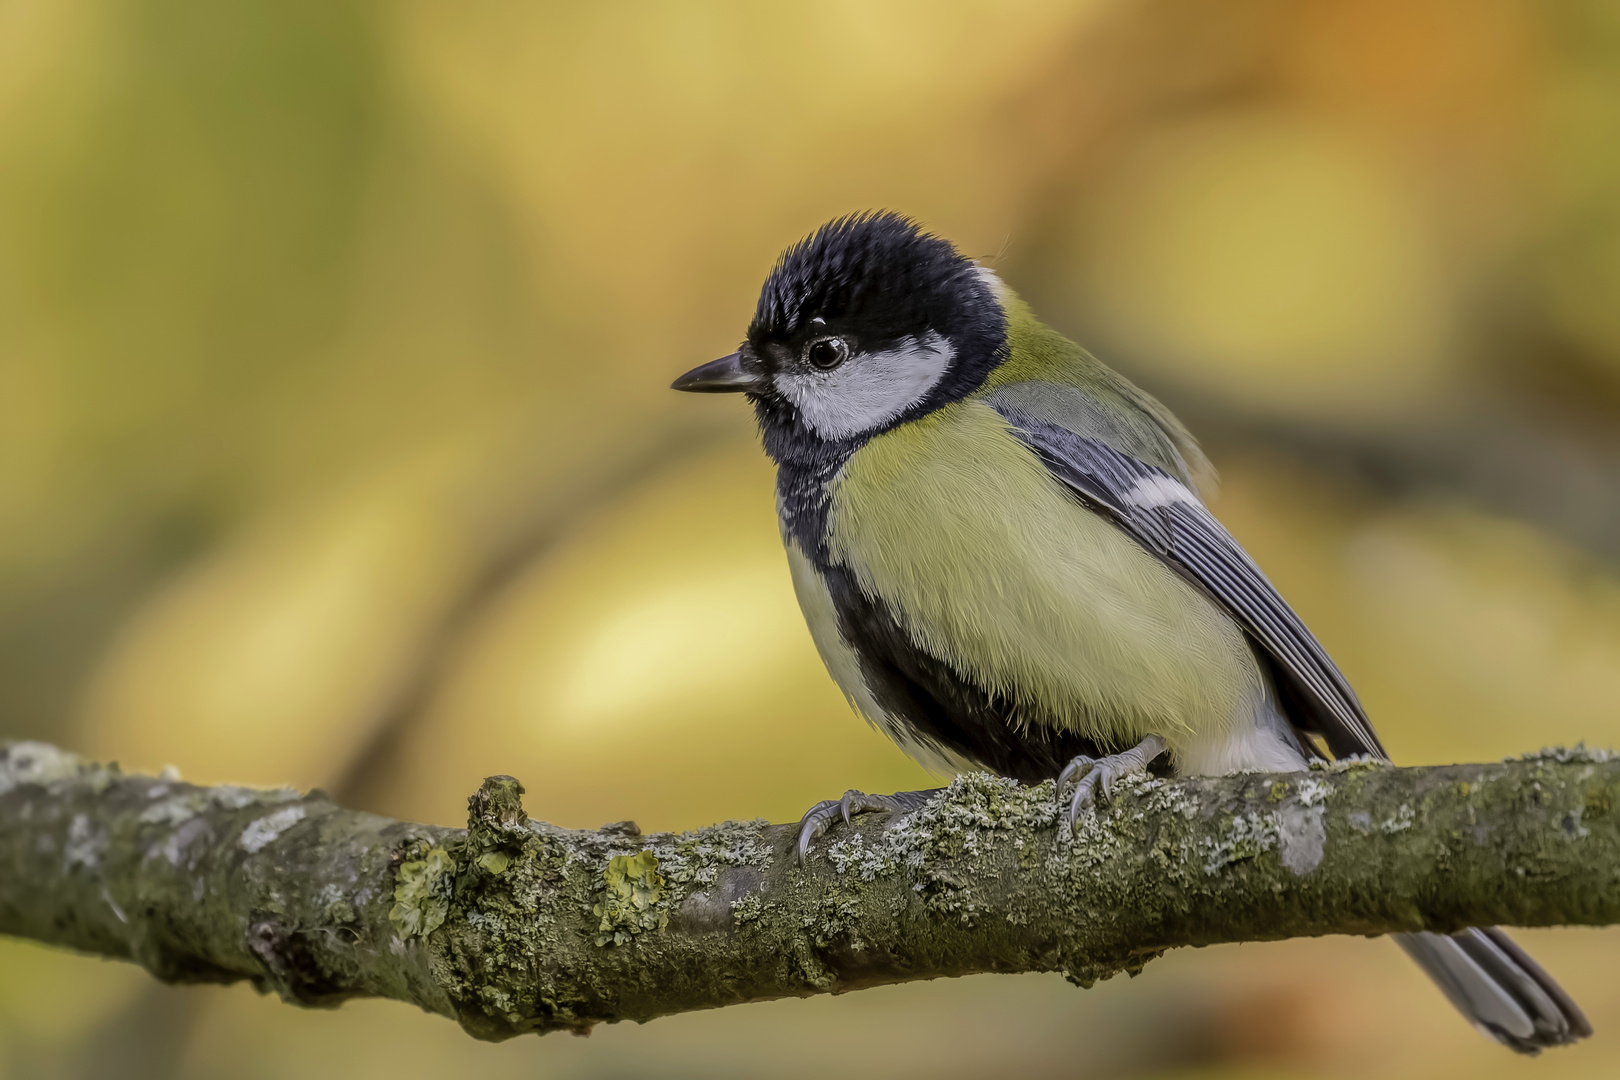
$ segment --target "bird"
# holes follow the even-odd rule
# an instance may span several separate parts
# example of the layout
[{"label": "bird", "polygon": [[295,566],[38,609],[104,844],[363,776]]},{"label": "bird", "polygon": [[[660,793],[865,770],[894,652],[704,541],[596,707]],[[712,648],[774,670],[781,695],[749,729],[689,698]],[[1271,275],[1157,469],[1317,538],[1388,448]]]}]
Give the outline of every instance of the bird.
[{"label": "bird", "polygon": [[[768,275],[739,350],[680,375],[673,390],[746,395],[775,471],[779,523],[796,597],[825,666],[857,712],[923,765],[942,776],[982,770],[1030,784],[1055,780],[1071,824],[1109,798],[1118,778],[1151,765],[1179,776],[1298,771],[1327,756],[1389,758],[1353,688],[1293,610],[1202,500],[1215,475],[1195,438],[1164,405],[1041,320],[997,274],[901,213],[869,210],[834,219],[784,250]],[[1406,933],[1394,937],[1476,1029],[1528,1055],[1591,1035],[1590,1023],[1568,994],[1502,930],[1477,927],[1454,934]],[[850,793],[812,806],[800,823],[800,862],[820,835],[853,813],[919,808],[932,792]]]}]

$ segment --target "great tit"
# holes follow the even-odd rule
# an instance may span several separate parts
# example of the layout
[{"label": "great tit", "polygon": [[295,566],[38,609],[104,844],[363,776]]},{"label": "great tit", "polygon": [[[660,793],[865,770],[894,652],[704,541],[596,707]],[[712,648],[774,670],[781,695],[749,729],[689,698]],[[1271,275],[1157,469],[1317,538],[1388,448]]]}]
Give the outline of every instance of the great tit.
[{"label": "great tit", "polygon": [[[936,773],[987,770],[1031,784],[1056,778],[1072,823],[1124,773],[1163,758],[1178,775],[1298,770],[1326,754],[1388,758],[1356,695],[1327,654],[1249,556],[1205,507],[1198,492],[1213,472],[1194,438],[1163,405],[1044,323],[996,275],[901,215],[880,211],[835,219],[784,252],[766,281],[741,349],[677,378],[675,390],[747,394],[776,470],[779,523],[798,600],[827,669],[858,712]],[[1474,1026],[1517,1051],[1531,1053],[1590,1035],[1590,1024],[1567,994],[1500,929],[1395,936]],[[800,858],[834,820],[862,810],[915,808],[928,792],[875,796],[853,791],[812,808],[801,823]]]}]

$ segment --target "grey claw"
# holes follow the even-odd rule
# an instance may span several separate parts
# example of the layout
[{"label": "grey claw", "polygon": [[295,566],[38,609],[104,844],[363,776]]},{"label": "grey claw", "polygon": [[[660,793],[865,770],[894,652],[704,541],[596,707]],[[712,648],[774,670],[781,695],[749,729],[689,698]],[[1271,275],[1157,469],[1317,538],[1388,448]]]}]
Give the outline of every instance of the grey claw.
[{"label": "grey claw", "polygon": [[1100,769],[1094,768],[1079,780],[1073,795],[1069,812],[1069,824],[1072,831],[1074,829],[1077,819],[1083,811],[1091,808],[1095,802],[1095,791],[1098,782]]},{"label": "grey claw", "polygon": [[853,814],[891,809],[895,803],[896,796],[885,797],[869,795],[858,790],[849,789],[839,801],[839,805],[844,823],[849,826]]},{"label": "grey claw", "polygon": [[1057,782],[1060,789],[1075,781],[1081,770],[1096,764],[1096,759],[1080,754],[1070,761],[1059,775]]},{"label": "grey claw", "polygon": [[1079,755],[1070,761],[1059,775],[1057,783],[1060,791],[1070,783],[1075,784],[1068,815],[1071,831],[1082,811],[1090,806],[1094,800],[1093,789],[1105,764],[1100,760],[1084,755]]},{"label": "grey claw", "polygon": [[827,831],[833,821],[840,817],[846,825],[851,825],[853,815],[869,811],[904,812],[914,810],[923,805],[929,797],[938,793],[934,790],[906,792],[885,796],[875,796],[851,789],[841,799],[820,801],[803,816],[797,846],[798,862],[802,866],[806,863],[812,843]]},{"label": "grey claw", "polygon": [[1134,770],[1144,768],[1167,748],[1164,740],[1157,735],[1148,735],[1135,748],[1097,760],[1083,754],[1072,759],[1059,775],[1059,790],[1083,769],[1089,770],[1078,778],[1071,801],[1068,818],[1072,831],[1082,810],[1095,805],[1099,786],[1103,801],[1111,801],[1113,797],[1112,784],[1120,777]]},{"label": "grey claw", "polygon": [[797,848],[798,863],[802,866],[806,862],[811,845],[829,828],[833,808],[838,807],[839,801],[825,800],[818,803],[807,812],[801,820],[801,828],[798,839]]}]

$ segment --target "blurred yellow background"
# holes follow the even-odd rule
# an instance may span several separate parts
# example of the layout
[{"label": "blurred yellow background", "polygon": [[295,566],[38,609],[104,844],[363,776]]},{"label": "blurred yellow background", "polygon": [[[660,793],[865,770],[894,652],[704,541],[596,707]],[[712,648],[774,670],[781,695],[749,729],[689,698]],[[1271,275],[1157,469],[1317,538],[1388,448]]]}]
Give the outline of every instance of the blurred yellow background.
[{"label": "blurred yellow background", "polygon": [[[741,816],[787,820],[846,787],[896,791],[930,779],[851,715],[821,668],[793,602],[775,528],[770,475],[741,402],[673,396],[669,378],[736,345],[777,251],[833,214],[899,208],[993,265],[1049,319],[1165,398],[1202,434],[1225,479],[1217,509],[1341,661],[1399,761],[1479,760],[1577,740],[1612,746],[1620,729],[1620,11],[1614,0],[871,0],[818,3],[363,3],[352,0],[0,0],[0,737],[41,737],[140,769],[176,764],[190,780],[325,786],[354,806],[452,824],[484,774],[519,775],[534,815],[581,827],[629,817],[654,830]],[[1388,943],[1330,939],[1183,952],[1083,994],[1054,977],[984,977],[737,1008],[566,1038],[477,1045],[448,1023],[384,1001],[304,1013],[236,988],[156,988],[139,970],[0,940],[0,1080],[28,1077],[827,1077],[1609,1077],[1620,1073],[1620,932],[1571,929],[1522,935],[1592,1014],[1595,1040],[1527,1063],[1473,1033]]]}]

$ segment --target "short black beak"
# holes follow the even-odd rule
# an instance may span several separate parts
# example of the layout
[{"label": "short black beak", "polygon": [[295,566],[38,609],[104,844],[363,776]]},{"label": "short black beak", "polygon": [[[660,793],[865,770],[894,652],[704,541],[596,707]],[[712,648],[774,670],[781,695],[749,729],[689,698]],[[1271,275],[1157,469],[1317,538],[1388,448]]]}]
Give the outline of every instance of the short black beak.
[{"label": "short black beak", "polygon": [[671,388],[680,391],[707,393],[745,392],[758,388],[763,382],[762,377],[745,369],[742,363],[742,355],[740,351],[702,365],[682,375],[671,384]]}]

